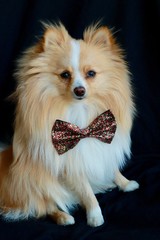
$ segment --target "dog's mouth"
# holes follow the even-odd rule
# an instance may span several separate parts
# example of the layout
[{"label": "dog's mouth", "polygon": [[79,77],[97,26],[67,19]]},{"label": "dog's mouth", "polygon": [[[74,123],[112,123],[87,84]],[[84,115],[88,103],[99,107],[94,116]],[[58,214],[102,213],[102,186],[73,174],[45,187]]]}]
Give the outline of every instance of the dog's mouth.
[{"label": "dog's mouth", "polygon": [[85,96],[81,97],[74,96],[75,99],[77,100],[81,100],[85,99]]}]

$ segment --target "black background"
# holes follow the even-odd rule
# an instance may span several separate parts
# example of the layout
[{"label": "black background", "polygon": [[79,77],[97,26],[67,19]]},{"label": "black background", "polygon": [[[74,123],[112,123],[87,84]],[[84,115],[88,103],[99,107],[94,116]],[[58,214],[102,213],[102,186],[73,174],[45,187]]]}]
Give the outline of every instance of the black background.
[{"label": "black background", "polygon": [[121,193],[118,189],[97,196],[103,212],[106,221],[104,225],[98,228],[92,228],[86,225],[85,213],[80,209],[73,214],[77,223],[73,226],[64,227],[55,225],[51,220],[47,218],[38,220],[32,220],[15,223],[7,223],[0,219],[0,239],[33,239],[37,240],[62,239],[107,239],[112,240],[121,239],[126,240],[130,239],[143,240],[160,240],[160,130],[160,93],[160,80],[159,76],[160,68],[159,64],[160,48],[160,0],[149,1],[141,0],[30,0],[0,0],[0,117],[0,142],[11,143],[13,134],[14,104],[6,99],[14,90],[16,85],[13,75],[16,66],[16,61],[24,50],[36,42],[38,37],[42,35],[43,29],[40,21],[56,21],[60,20],[65,25],[72,37],[81,39],[84,28],[95,21],[102,19],[102,23],[112,28],[118,41],[125,50],[127,60],[132,77],[132,83],[134,90],[137,109],[137,114],[132,133],[132,159],[124,171],[126,177],[136,179],[140,184],[140,189],[134,192],[128,193]]}]

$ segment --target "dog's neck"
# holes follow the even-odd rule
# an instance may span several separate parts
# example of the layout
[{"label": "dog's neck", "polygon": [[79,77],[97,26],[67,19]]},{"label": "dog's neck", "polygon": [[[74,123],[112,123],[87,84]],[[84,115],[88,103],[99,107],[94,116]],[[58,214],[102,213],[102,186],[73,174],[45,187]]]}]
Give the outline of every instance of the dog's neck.
[{"label": "dog's neck", "polygon": [[[64,118],[65,121],[68,121],[79,126],[80,128],[84,128],[88,126],[97,116],[103,112],[103,110],[102,109],[98,109],[94,104],[90,105],[85,102],[75,102],[77,103],[73,103],[66,111]],[[105,110],[107,110],[106,108]]]}]

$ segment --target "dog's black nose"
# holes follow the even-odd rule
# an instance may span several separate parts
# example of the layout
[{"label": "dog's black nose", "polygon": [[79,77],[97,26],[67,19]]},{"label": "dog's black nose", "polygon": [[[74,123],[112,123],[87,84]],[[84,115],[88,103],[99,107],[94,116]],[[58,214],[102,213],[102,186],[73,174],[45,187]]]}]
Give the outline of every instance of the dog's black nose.
[{"label": "dog's black nose", "polygon": [[83,97],[84,96],[86,91],[84,87],[80,86],[78,88],[77,86],[74,90],[75,95],[78,97]]}]

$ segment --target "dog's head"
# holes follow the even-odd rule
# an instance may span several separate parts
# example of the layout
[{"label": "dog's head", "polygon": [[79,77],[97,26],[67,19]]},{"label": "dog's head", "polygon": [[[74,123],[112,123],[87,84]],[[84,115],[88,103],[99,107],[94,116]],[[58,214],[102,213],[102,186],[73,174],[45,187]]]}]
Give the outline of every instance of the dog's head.
[{"label": "dog's head", "polygon": [[122,51],[116,42],[110,30],[106,27],[98,27],[98,25],[91,26],[86,29],[83,34],[83,39],[77,40],[71,37],[63,25],[59,24],[60,25],[45,25],[45,30],[42,38],[34,47],[30,48],[20,60],[19,68],[17,72],[19,83],[17,94],[21,96],[21,100],[28,101],[26,105],[30,111],[32,105],[42,102],[44,107],[51,106],[53,101],[61,102],[62,100],[66,104],[86,102],[103,106],[104,110],[110,108],[116,117],[116,119],[121,121],[127,119],[126,114],[130,116],[134,108],[131,95],[129,76],[125,61],[123,59]]}]

